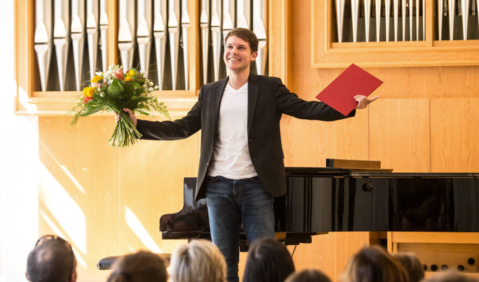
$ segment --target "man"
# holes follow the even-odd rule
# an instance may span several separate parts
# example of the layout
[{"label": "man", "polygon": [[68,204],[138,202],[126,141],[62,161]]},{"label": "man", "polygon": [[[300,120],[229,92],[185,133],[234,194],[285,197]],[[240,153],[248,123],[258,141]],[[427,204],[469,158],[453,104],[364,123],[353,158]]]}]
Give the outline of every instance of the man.
[{"label": "man", "polygon": [[28,256],[26,277],[28,281],[35,282],[40,282],[44,281],[53,282],[75,282],[77,279],[76,265],[77,265],[75,256],[69,243],[63,239],[55,235],[47,235],[40,238],[34,248]]},{"label": "man", "polygon": [[[283,113],[299,118],[305,119],[331,121],[345,118],[343,115],[321,102],[307,102],[299,98],[285,87],[279,78],[259,76],[250,73],[250,66],[257,57],[258,40],[253,32],[247,29],[237,28],[230,32],[225,39],[224,61],[229,70],[229,78],[202,86],[199,94],[198,101],[185,117],[176,121],[152,122],[137,119],[129,109],[125,109],[145,140],[173,140],[187,138],[202,129],[200,162],[195,194],[195,200],[206,197],[213,243],[217,245],[225,257],[228,267],[228,281],[233,282],[238,281],[239,241],[239,230],[242,222],[249,242],[262,237],[274,237],[274,217],[273,204],[274,198],[286,194],[286,180],[280,134],[280,120]],[[355,96],[359,108],[366,108],[375,98],[368,101],[365,96]]]}]

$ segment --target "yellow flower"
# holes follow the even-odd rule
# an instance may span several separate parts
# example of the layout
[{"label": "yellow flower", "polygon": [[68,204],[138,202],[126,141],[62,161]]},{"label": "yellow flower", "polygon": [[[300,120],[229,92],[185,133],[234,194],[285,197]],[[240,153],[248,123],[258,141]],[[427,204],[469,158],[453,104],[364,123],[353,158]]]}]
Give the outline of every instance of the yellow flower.
[{"label": "yellow flower", "polygon": [[127,76],[133,76],[137,73],[132,69],[128,71],[130,72],[127,73]]},{"label": "yellow flower", "polygon": [[97,83],[101,80],[103,80],[103,77],[99,76],[95,76],[91,81],[93,83]]},{"label": "yellow flower", "polygon": [[127,76],[125,79],[126,83],[127,82],[131,81],[131,76]]},{"label": "yellow flower", "polygon": [[95,92],[95,89],[92,87],[86,87],[83,89],[83,93],[84,97],[92,97],[94,92]]}]

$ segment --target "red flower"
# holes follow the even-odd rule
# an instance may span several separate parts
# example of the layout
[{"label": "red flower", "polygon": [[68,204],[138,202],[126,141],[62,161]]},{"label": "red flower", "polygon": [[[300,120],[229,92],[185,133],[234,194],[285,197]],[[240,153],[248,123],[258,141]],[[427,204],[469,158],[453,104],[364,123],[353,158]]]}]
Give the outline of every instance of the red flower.
[{"label": "red flower", "polygon": [[94,98],[86,96],[85,98],[84,96],[84,104],[88,103],[88,102]]},{"label": "red flower", "polygon": [[121,70],[117,71],[115,74],[115,78],[118,79],[122,79],[123,81],[124,77],[123,74]]}]

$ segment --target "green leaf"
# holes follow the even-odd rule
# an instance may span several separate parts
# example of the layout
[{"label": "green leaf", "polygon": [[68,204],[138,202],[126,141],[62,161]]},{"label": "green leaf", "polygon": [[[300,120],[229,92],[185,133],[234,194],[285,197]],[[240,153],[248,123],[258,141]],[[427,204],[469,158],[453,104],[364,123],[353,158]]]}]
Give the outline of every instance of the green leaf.
[{"label": "green leaf", "polygon": [[148,112],[138,109],[136,110],[143,115],[147,116],[151,116]]},{"label": "green leaf", "polygon": [[104,108],[102,107],[98,107],[87,111],[87,112],[80,114],[81,117],[83,117],[91,115],[100,111]]},{"label": "green leaf", "polygon": [[133,110],[137,108],[139,103],[147,101],[152,99],[155,97],[142,96],[138,97],[132,98],[128,104],[128,107]]},{"label": "green leaf", "polygon": [[114,79],[112,83],[109,86],[107,90],[107,94],[110,96],[119,96],[123,94],[125,90],[124,88],[117,79]]}]

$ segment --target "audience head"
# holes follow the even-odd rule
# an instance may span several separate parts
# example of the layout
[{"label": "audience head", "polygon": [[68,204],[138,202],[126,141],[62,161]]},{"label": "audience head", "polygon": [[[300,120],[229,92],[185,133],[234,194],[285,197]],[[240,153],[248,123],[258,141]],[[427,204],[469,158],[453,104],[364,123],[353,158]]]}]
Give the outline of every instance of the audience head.
[{"label": "audience head", "polygon": [[412,282],[418,282],[424,279],[425,275],[423,265],[415,255],[410,253],[397,253],[393,255],[400,263],[405,269],[407,272],[409,276],[409,281]]},{"label": "audience head", "polygon": [[457,271],[450,270],[442,273],[439,273],[430,278],[428,278],[428,282],[478,282],[477,278],[473,278],[457,272]]},{"label": "audience head", "polygon": [[317,270],[311,269],[307,269],[300,272],[291,274],[287,279],[286,282],[331,282],[331,280],[323,273]]},{"label": "audience head", "polygon": [[289,275],[295,271],[295,269],[292,257],[286,247],[281,243],[275,239],[271,238],[256,239],[250,246],[243,277],[243,282],[283,282]]},{"label": "audience head", "polygon": [[152,281],[159,282],[166,282],[168,278],[167,271],[165,265],[165,263],[161,257],[148,251],[138,251],[138,252],[124,256],[115,261],[112,267],[112,272],[106,282],[148,282]]},{"label": "audience head", "polygon": [[71,246],[67,241],[55,235],[46,235],[39,238],[34,248],[29,254],[27,262],[27,269],[26,276],[29,281],[34,282],[46,281],[53,282],[73,282],[77,280],[76,265],[76,259]]},{"label": "audience head", "polygon": [[224,258],[217,246],[210,242],[205,240],[193,240],[188,244],[184,244],[177,247],[172,254],[170,266],[170,274],[172,282],[195,282],[199,281],[206,282],[226,282],[226,263]]},{"label": "audience head", "polygon": [[374,246],[372,247],[367,247],[362,249],[351,258],[343,273],[341,279],[340,277],[341,282],[408,282],[409,280],[407,273],[403,266],[393,257],[380,247]]}]

